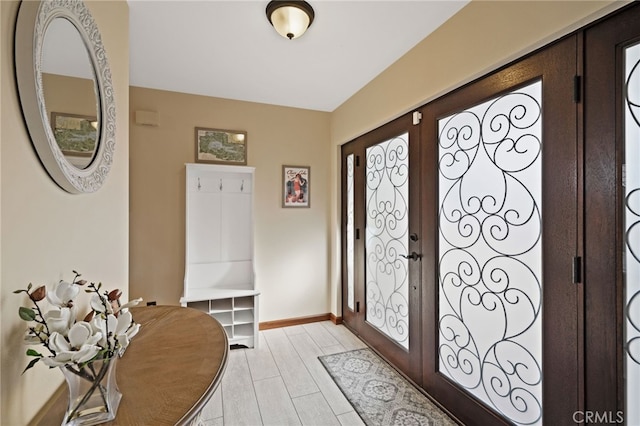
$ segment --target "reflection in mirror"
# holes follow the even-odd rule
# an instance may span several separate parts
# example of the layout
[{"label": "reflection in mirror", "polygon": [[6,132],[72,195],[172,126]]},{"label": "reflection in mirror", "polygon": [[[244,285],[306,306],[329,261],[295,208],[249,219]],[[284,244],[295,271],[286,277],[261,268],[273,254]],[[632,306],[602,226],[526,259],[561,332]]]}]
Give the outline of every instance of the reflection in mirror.
[{"label": "reflection in mirror", "polygon": [[52,20],[46,30],[42,51],[42,80],[45,109],[51,113],[50,124],[56,141],[66,160],[79,169],[88,167],[95,155],[98,141],[98,108],[96,95],[97,87],[89,53],[76,27],[66,18],[57,18]]},{"label": "reflection in mirror", "polygon": [[86,116],[71,114],[67,114],[51,112],[51,124],[56,141],[66,159],[73,165],[81,169],[86,168],[92,161],[95,153],[98,121],[95,116]]}]

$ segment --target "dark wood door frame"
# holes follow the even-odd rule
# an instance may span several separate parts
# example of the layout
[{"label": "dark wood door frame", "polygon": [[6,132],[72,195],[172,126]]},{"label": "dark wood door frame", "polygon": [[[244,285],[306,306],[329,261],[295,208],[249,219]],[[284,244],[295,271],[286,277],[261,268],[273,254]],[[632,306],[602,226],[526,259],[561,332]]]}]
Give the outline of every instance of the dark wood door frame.
[{"label": "dark wood door frame", "polygon": [[623,331],[624,311],[622,266],[624,241],[623,218],[625,193],[622,184],[622,164],[624,160],[624,140],[622,136],[623,114],[622,47],[640,39],[640,5],[636,2],[625,10],[585,30],[584,34],[585,56],[585,77],[584,92],[585,114],[584,122],[585,146],[584,192],[585,196],[585,298],[586,333],[585,338],[585,388],[586,410],[601,413],[613,413],[614,419],[617,413],[625,411],[624,370],[624,340]]}]

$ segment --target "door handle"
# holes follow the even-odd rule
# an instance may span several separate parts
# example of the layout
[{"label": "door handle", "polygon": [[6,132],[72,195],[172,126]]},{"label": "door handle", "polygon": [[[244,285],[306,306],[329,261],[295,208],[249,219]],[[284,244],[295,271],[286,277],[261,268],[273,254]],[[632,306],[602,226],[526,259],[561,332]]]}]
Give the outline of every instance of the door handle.
[{"label": "door handle", "polygon": [[408,255],[403,255],[401,254],[400,256],[406,259],[410,259],[416,261],[422,258],[422,255],[417,253],[415,251]]}]

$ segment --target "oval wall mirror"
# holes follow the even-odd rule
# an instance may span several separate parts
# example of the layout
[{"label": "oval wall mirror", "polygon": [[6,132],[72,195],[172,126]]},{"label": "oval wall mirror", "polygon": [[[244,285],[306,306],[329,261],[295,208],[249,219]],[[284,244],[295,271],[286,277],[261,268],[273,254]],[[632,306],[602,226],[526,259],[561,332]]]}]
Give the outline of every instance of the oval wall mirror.
[{"label": "oval wall mirror", "polygon": [[32,142],[40,160],[47,172],[60,187],[71,193],[87,193],[97,191],[105,181],[111,166],[115,145],[115,105],[110,70],[98,28],[86,5],[80,0],[53,0],[49,1],[23,1],[19,9],[15,35],[15,51],[16,75],[23,114]]}]

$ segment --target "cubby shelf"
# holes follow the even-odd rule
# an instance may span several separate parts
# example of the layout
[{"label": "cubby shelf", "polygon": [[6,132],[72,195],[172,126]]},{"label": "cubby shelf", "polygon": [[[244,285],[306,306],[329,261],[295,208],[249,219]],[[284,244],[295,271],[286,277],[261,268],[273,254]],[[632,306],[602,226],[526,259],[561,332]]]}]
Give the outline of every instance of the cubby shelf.
[{"label": "cubby shelf", "polygon": [[[208,295],[212,298],[205,300],[186,301],[184,297],[181,301],[183,306],[189,307],[207,312],[221,323],[226,330],[230,344],[237,344],[244,345],[248,347],[254,347],[257,342],[254,338],[256,334],[255,325],[256,325],[258,293],[257,291],[252,291],[253,295],[247,296],[247,291],[244,291],[236,297],[231,297],[219,298],[221,292],[214,290]],[[199,297],[206,297],[206,292],[199,292]]]}]

